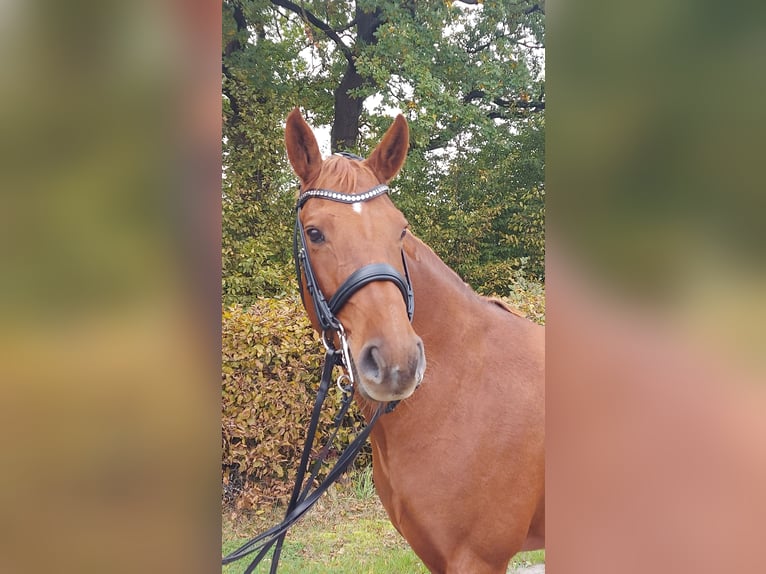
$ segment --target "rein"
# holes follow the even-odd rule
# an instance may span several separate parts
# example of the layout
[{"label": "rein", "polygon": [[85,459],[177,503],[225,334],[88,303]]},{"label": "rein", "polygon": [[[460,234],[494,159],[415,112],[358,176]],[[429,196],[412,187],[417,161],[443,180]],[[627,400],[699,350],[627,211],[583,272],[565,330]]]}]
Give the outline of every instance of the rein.
[{"label": "rein", "polygon": [[[253,538],[222,559],[223,566],[258,552],[243,573],[250,574],[266,556],[271,548],[275,547],[270,569],[271,574],[276,573],[283,540],[289,528],[296,522],[318,501],[321,496],[348,468],[364,445],[377,419],[389,410],[388,406],[380,405],[365,428],[361,430],[340,456],[321,484],[311,489],[333,441],[351,404],[354,391],[352,384],[341,387],[344,393],[340,410],[334,418],[334,428],[329,439],[315,461],[309,477],[305,479],[320,414],[329,389],[334,367],[342,363],[343,351],[329,348],[326,351],[322,375],[311,417],[309,427],[291,497],[285,516],[280,523]],[[346,375],[341,375],[337,381],[339,388]]]},{"label": "rein", "polygon": [[[367,424],[342,453],[323,481],[312,489],[315,480],[351,404],[355,387],[354,374],[355,370],[348,346],[346,334],[337,314],[352,295],[371,282],[386,281],[394,283],[402,293],[410,322],[414,312],[414,296],[404,253],[401,254],[404,272],[404,277],[393,267],[384,263],[369,264],[353,272],[328,301],[319,287],[310,261],[300,214],[303,205],[312,198],[329,200],[347,204],[367,201],[389,192],[388,186],[381,184],[361,194],[347,194],[319,189],[305,191],[299,198],[296,205],[296,219],[293,248],[297,279],[302,301],[305,307],[302,273],[306,280],[306,288],[312,301],[318,322],[322,330],[321,337],[326,350],[321,378],[291,497],[284,518],[280,523],[255,537],[222,559],[223,566],[257,552],[244,573],[251,574],[273,546],[274,551],[270,569],[270,574],[276,574],[283,541],[289,528],[307,512],[327,489],[346,471],[364,445],[378,418],[396,407],[398,400],[379,405]],[[327,396],[335,365],[346,371],[337,378],[336,383],[343,393],[341,406],[333,421],[334,428],[329,439],[314,462],[310,475],[305,479],[322,406]],[[337,333],[341,349],[336,349],[333,341]],[[355,159],[362,159],[350,154],[340,154]]]}]

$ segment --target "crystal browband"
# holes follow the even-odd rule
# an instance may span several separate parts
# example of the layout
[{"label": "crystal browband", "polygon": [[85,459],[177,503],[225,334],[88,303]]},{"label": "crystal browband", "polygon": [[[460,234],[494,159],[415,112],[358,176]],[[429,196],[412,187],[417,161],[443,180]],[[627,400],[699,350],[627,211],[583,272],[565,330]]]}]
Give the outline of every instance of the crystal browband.
[{"label": "crystal browband", "polygon": [[389,187],[383,183],[374,187],[369,190],[359,194],[347,194],[329,190],[319,189],[308,190],[301,194],[297,202],[296,208],[300,209],[306,201],[312,198],[320,198],[350,204],[367,201],[381,195],[389,192]]}]

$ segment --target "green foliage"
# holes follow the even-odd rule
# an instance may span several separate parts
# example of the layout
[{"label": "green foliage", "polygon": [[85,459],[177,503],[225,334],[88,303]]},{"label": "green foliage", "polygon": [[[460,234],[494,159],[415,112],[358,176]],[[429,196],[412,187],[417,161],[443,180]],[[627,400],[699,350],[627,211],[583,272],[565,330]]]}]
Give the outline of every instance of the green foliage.
[{"label": "green foliage", "polygon": [[[289,299],[259,299],[248,309],[233,305],[223,311],[222,424],[223,457],[222,462],[224,488],[229,500],[244,508],[286,501],[293,481],[321,374],[322,346],[310,325],[299,302]],[[339,406],[340,393],[333,388],[329,393],[317,432],[317,440],[328,436],[334,414]],[[353,407],[339,432],[334,449],[343,449],[364,421]],[[368,453],[357,460],[363,465],[369,461]]]},{"label": "green foliage", "polygon": [[222,260],[223,274],[222,280],[224,304],[252,303],[258,295],[278,296],[294,290],[294,269],[292,265],[292,195],[283,194],[272,201],[251,199],[253,194],[240,190],[224,197],[223,204]]},{"label": "green foliage", "polygon": [[[235,305],[224,309],[222,315],[222,466],[225,500],[241,508],[258,507],[286,501],[293,481],[320,378],[323,347],[309,323],[301,303],[293,298],[257,299],[250,308]],[[519,272],[509,287],[510,296],[505,298],[508,303],[539,323],[545,322],[544,290],[541,284],[525,278]],[[353,475],[354,490],[358,498],[369,498],[373,493],[370,450],[364,450],[355,463],[360,470]],[[330,461],[345,447],[365,422],[354,404],[344,421],[331,452]],[[332,386],[318,428],[316,449],[320,448],[330,431],[332,418],[339,408],[340,393]]]},{"label": "green foliage", "polygon": [[452,161],[434,160],[414,150],[395,187],[401,191],[395,200],[408,218],[415,232],[441,256],[443,260],[476,289],[482,293],[507,295],[513,278],[519,270],[527,277],[542,280],[544,276],[544,126],[541,118],[530,118],[523,137],[496,132],[493,142],[474,139],[479,151],[457,152],[458,157]]},{"label": "green foliage", "polygon": [[296,86],[305,75],[305,64],[298,54],[301,45],[293,35],[279,40],[266,31],[272,18],[268,11],[269,2],[227,2],[223,6],[223,36],[224,74],[222,86],[223,106],[222,259],[222,285],[225,304],[253,302],[257,296],[276,296],[291,291],[291,211],[295,193],[294,183],[285,157],[283,139],[283,119],[294,105],[297,92]]},{"label": "green foliage", "polygon": [[369,464],[355,473],[352,480],[354,495],[359,499],[368,499],[374,497],[376,494],[373,478],[373,468],[371,464]]},{"label": "green foliage", "polygon": [[[359,124],[358,152],[368,154],[389,124],[392,109],[403,112],[411,125],[411,148],[405,168],[393,185],[401,191],[395,199],[413,225],[414,230],[468,282],[482,293],[509,294],[510,278],[520,271],[529,278],[544,279],[544,80],[540,55],[544,41],[544,15],[535,2],[505,0],[478,5],[430,0],[415,3],[403,0],[302,1],[300,15],[266,0],[224,0],[223,37],[224,180],[223,187],[223,290],[225,303],[251,304],[257,297],[294,293],[290,246],[295,180],[286,161],[283,142],[283,121],[292,106],[300,105],[315,128],[335,124],[334,95],[348,67],[348,53],[364,82],[352,94],[366,102]],[[358,10],[374,16],[373,42],[360,41]],[[336,39],[301,17],[309,13],[340,33]]]},{"label": "green foliage", "polygon": [[513,280],[509,283],[507,288],[508,294],[501,298],[512,307],[516,309],[529,319],[539,324],[545,324],[545,288],[544,284],[528,277],[520,271],[515,271]]}]

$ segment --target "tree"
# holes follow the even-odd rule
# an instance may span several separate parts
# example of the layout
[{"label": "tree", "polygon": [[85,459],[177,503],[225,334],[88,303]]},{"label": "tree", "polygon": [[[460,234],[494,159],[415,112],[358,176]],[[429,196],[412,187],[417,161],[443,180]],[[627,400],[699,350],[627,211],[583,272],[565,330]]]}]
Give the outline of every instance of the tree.
[{"label": "tree", "polygon": [[256,3],[231,2],[224,1],[222,65],[223,121],[223,226],[222,249],[224,302],[247,301],[257,294],[279,294],[289,289],[290,276],[289,221],[292,196],[289,186],[288,168],[284,158],[282,138],[282,119],[290,108],[293,95],[291,86],[280,81],[280,77],[297,78],[301,72],[298,62],[298,43],[275,40],[267,34],[268,21]]},{"label": "tree", "polygon": [[544,144],[542,115],[545,105],[541,55],[544,42],[544,4],[524,0],[483,3],[424,0],[355,1],[225,0],[223,60],[225,200],[224,227],[231,231],[224,239],[224,273],[233,273],[224,289],[228,294],[237,284],[237,297],[276,291],[290,256],[283,249],[293,193],[282,150],[282,122],[291,107],[300,104],[314,125],[330,125],[332,151],[347,149],[365,154],[389,125],[392,109],[405,113],[411,126],[411,148],[407,165],[396,183],[401,192],[398,202],[425,240],[478,287],[503,291],[500,279],[490,280],[480,269],[524,269],[530,274],[542,278],[543,244],[542,240]]}]

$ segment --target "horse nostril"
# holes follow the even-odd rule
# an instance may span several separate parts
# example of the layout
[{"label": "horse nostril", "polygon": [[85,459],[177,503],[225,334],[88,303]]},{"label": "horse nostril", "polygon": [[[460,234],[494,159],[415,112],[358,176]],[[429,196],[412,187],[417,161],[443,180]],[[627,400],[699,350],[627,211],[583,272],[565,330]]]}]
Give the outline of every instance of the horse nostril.
[{"label": "horse nostril", "polygon": [[380,351],[378,346],[374,345],[367,345],[363,350],[361,354],[361,359],[359,367],[364,374],[366,378],[374,382],[379,383],[382,381],[382,372],[384,365]]},{"label": "horse nostril", "polygon": [[425,350],[422,341],[419,337],[416,346],[418,351],[414,367],[416,382],[419,386],[423,378],[425,370],[426,363]]}]

